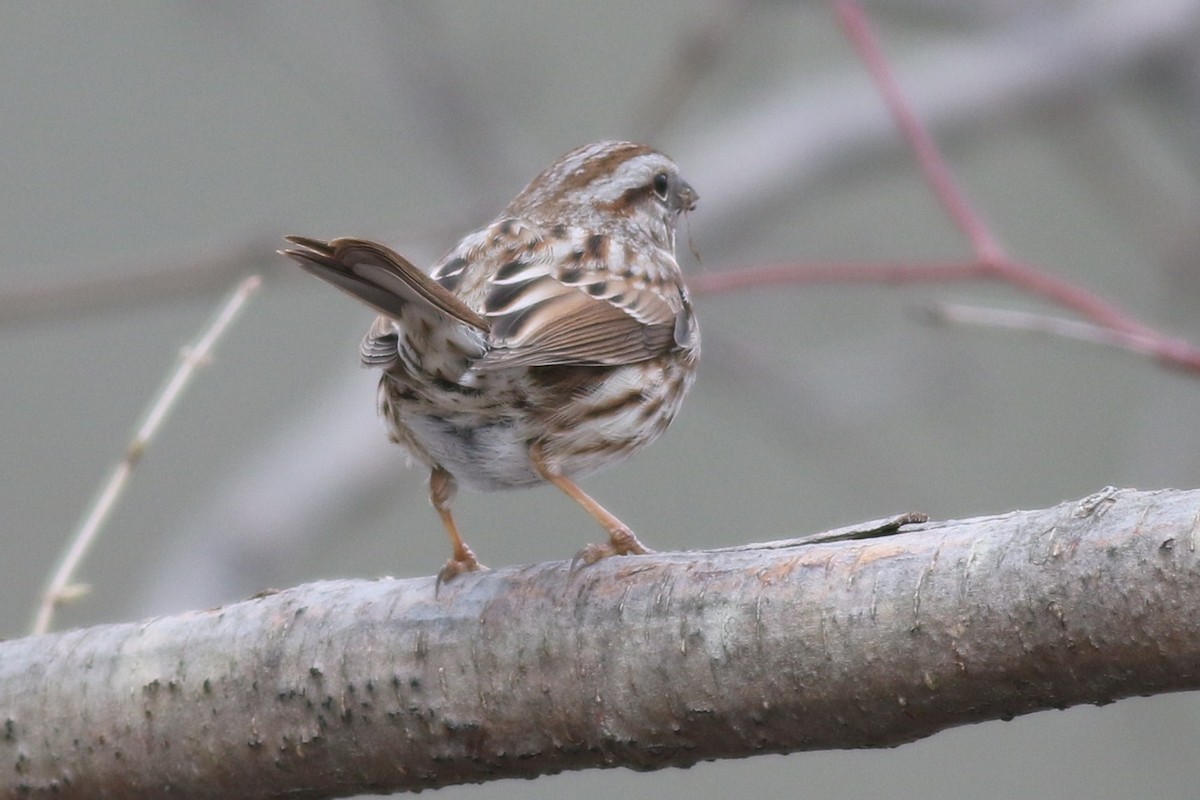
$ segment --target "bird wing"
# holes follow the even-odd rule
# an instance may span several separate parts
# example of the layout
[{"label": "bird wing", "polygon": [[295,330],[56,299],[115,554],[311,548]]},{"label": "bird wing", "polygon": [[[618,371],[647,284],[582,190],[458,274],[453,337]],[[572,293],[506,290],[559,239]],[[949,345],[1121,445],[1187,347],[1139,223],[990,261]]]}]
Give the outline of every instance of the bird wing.
[{"label": "bird wing", "polygon": [[[279,251],[312,273],[375,309],[386,318],[401,323],[412,313],[433,313],[471,329],[472,339],[486,338],[487,349],[471,367],[480,372],[515,367],[565,365],[615,366],[652,359],[676,347],[692,346],[696,327],[673,255],[659,248],[627,248],[606,237],[588,236],[580,232],[546,239],[504,262],[487,280],[480,314],[438,281],[453,279],[457,273],[440,274],[451,263],[460,273],[467,261],[502,260],[507,256],[473,247],[448,255],[431,277],[385,246],[363,239],[341,238],[327,242],[298,236],[285,237],[298,248]],[[379,319],[363,341],[362,356],[367,365],[385,366],[396,358],[398,339],[395,326]],[[484,235],[478,241],[505,241]],[[511,220],[494,223],[512,228]]]},{"label": "bird wing", "polygon": [[672,254],[656,248],[634,249],[621,246],[614,240],[569,236],[544,240],[550,252],[535,258],[532,254],[508,261],[492,277],[483,304],[483,316],[490,320],[491,349],[473,368],[480,371],[520,366],[581,365],[610,366],[634,363],[659,356],[677,346],[686,346],[691,323],[680,325],[680,317],[692,315]]}]

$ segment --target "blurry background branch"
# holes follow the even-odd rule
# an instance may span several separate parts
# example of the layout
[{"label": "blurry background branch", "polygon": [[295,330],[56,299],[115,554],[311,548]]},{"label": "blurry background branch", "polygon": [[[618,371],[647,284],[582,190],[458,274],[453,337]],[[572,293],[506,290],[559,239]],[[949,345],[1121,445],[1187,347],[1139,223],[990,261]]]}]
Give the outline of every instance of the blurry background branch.
[{"label": "blurry background branch", "polygon": [[865,524],[829,534],[707,551],[613,558],[572,573],[563,561],[461,576],[435,596],[432,579],[330,582],[307,585],[212,610],[0,643],[0,716],[5,718],[0,793],[54,791],[58,797],[254,797],[396,791],[616,765],[645,770],[768,753],[897,745],[952,726],[1134,695],[1200,689],[1200,631],[1190,615],[1200,602],[1200,492],[1109,490],[1058,507],[950,522]]}]

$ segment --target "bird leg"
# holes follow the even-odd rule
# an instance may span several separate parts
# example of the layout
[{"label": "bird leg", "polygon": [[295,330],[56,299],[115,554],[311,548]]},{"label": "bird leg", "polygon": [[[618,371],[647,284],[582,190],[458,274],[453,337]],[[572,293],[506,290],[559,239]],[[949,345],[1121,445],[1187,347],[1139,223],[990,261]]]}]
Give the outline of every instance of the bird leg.
[{"label": "bird leg", "polygon": [[438,573],[437,582],[438,586],[461,573],[486,569],[477,559],[470,547],[461,538],[451,513],[450,506],[456,493],[457,485],[452,475],[440,466],[433,468],[430,479],[430,501],[440,517],[452,544],[452,556]]},{"label": "bird leg", "polygon": [[540,443],[536,443],[530,447],[530,462],[541,477],[558,488],[581,506],[608,532],[610,538],[608,544],[590,544],[577,554],[572,563],[592,564],[604,558],[615,555],[648,554],[655,552],[641,543],[632,530],[587,494],[576,484],[566,477],[551,470],[544,460]]}]

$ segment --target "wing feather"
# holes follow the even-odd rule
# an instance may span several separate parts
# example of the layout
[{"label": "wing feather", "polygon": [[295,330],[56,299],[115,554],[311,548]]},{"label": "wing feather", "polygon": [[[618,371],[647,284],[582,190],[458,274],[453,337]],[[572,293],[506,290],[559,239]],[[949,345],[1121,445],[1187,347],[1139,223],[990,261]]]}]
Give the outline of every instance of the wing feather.
[{"label": "wing feather", "polygon": [[[522,366],[583,365],[619,365],[639,362],[662,355],[683,342],[676,342],[680,314],[691,314],[685,303],[677,266],[666,252],[632,253],[622,250],[623,261],[616,270],[606,259],[615,247],[585,249],[567,240],[556,257],[517,265],[507,264],[500,281],[492,285],[483,303],[483,315],[491,322],[491,351],[473,366],[477,371]],[[555,264],[571,263],[567,274],[554,274]],[[631,255],[645,263],[628,263]]]},{"label": "wing feather", "polygon": [[[415,312],[433,314],[468,327],[482,348],[470,367],[477,372],[524,366],[617,366],[655,358],[677,347],[690,347],[694,323],[677,265],[669,252],[660,249],[630,250],[609,242],[600,247],[595,235],[579,230],[549,239],[507,220],[508,236],[496,236],[492,230],[507,223],[503,219],[465,241],[428,275],[382,244],[346,237],[327,242],[296,236],[286,237],[298,248],[281,251],[308,270],[400,324]],[[368,365],[385,366],[398,358],[399,339],[394,325],[380,319],[362,343],[362,358]],[[485,264],[491,261],[502,263],[496,271],[465,271],[468,264]],[[459,291],[457,295],[440,282],[452,279]],[[486,252],[501,242],[508,242],[503,251]]]}]

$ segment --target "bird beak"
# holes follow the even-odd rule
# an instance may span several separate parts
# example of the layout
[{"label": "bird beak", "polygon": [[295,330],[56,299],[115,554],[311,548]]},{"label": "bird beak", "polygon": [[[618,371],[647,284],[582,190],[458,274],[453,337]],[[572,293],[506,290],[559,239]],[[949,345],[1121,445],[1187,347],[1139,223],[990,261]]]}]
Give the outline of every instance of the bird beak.
[{"label": "bird beak", "polygon": [[675,188],[675,200],[674,207],[677,212],[690,211],[694,209],[699,198],[698,193],[684,180],[678,178]]}]

